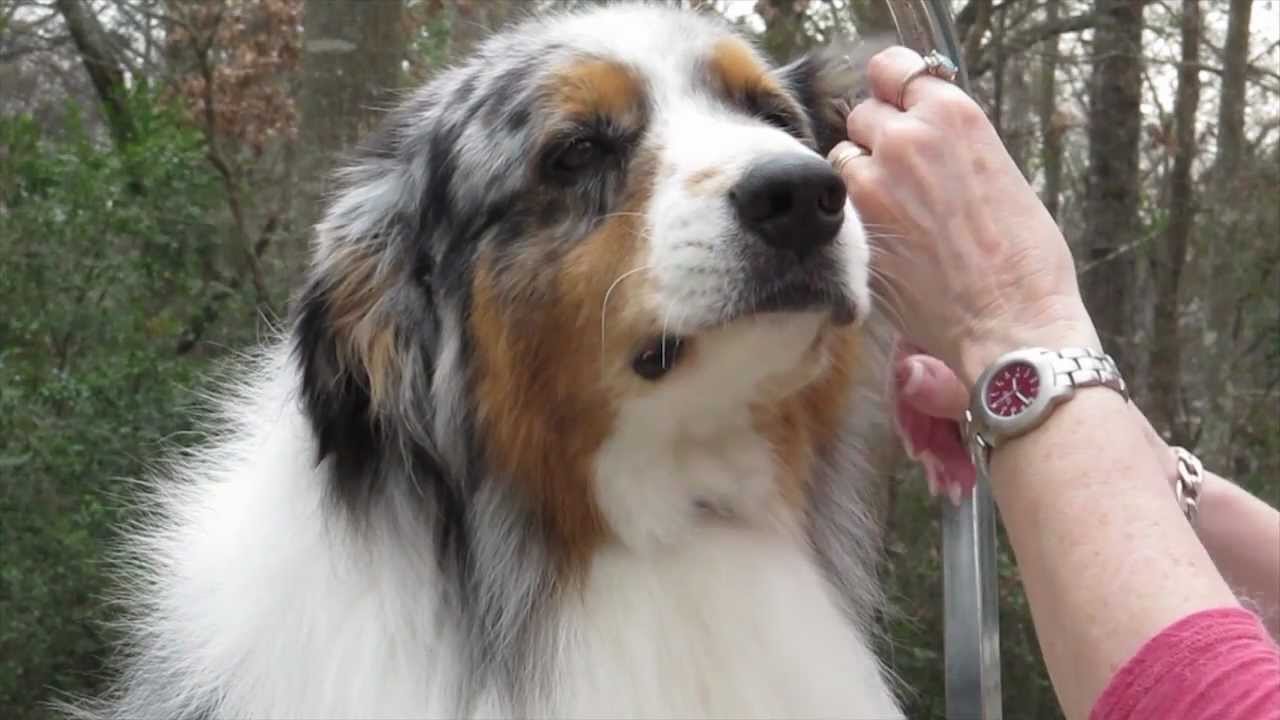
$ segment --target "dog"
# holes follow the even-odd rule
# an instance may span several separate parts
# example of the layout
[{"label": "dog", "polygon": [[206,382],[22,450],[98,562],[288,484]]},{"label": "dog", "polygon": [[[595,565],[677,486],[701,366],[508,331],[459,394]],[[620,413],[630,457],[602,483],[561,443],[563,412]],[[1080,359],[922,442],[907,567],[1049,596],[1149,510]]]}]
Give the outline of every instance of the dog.
[{"label": "dog", "polygon": [[728,23],[700,13],[644,4],[623,4],[527,18],[487,39],[472,56],[406,97],[342,170],[315,237],[313,262],[284,332],[237,367],[208,441],[166,465],[123,555],[127,634],[113,691],[73,712],[98,718],[814,717],[901,718],[894,682],[875,650],[877,533],[869,499],[868,437],[883,409],[867,389],[880,362],[867,331],[871,307],[868,236],[824,154],[845,134],[839,103],[860,93],[867,46],[833,47],[776,67]]}]

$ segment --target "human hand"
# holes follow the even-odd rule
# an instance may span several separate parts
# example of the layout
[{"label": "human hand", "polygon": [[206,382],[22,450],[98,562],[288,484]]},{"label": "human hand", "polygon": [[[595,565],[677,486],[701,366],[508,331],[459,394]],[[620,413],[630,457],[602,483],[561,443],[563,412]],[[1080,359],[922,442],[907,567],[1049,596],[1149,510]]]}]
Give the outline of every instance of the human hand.
[{"label": "human hand", "polygon": [[976,472],[962,438],[959,421],[968,405],[968,391],[952,371],[940,360],[900,343],[895,352],[891,391],[894,425],[909,456],[923,467],[931,495],[945,495],[955,504],[976,485]]},{"label": "human hand", "polygon": [[[1098,346],[1097,337],[1080,296],[1070,252],[1057,225],[1022,176],[979,106],[956,86],[925,74],[908,82],[903,97],[904,111],[895,105],[903,80],[924,63],[920,56],[907,48],[893,47],[871,58],[868,73],[873,96],[857,105],[848,117],[849,142],[838,144],[829,156],[844,178],[872,239],[872,270],[889,315],[910,340],[954,369],[969,386],[990,362],[1005,352],[1025,346]],[[854,155],[860,146],[871,154]]]}]

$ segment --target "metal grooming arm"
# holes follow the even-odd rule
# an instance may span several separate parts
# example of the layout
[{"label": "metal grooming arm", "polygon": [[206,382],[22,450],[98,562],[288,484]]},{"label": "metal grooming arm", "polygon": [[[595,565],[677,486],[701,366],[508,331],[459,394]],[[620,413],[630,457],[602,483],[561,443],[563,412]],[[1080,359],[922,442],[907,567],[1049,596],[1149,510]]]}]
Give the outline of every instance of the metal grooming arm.
[{"label": "metal grooming arm", "polygon": [[[996,517],[988,479],[979,473],[976,490],[957,507],[944,500],[942,504],[943,587],[946,715],[949,720],[1000,720],[1002,716],[996,550]],[[886,0],[902,44],[924,54],[934,48],[946,54],[960,68],[955,83],[968,93],[971,89],[947,0]]]}]

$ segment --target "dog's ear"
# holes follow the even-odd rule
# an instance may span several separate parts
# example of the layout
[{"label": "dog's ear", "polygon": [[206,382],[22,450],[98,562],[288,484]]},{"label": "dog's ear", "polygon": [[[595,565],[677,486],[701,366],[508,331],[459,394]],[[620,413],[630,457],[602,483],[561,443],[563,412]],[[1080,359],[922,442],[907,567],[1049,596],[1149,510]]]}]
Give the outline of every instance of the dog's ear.
[{"label": "dog's ear", "polygon": [[293,329],[293,351],[301,373],[302,399],[318,443],[318,460],[333,457],[338,477],[362,477],[380,455],[391,398],[398,394],[394,389],[403,355],[396,320],[377,307],[376,293],[384,291],[378,287],[390,283],[375,276],[376,261],[352,246],[336,252],[338,256],[319,260],[298,301]]},{"label": "dog's ear", "polygon": [[318,460],[333,458],[336,491],[350,501],[367,496],[395,445],[404,443],[403,431],[429,426],[421,417],[407,417],[427,403],[407,400],[429,396],[434,317],[427,294],[430,281],[414,254],[420,179],[400,165],[393,148],[380,148],[379,143],[392,142],[390,133],[373,137],[336,179],[337,189],[317,229],[311,271],[294,308],[292,350],[301,375],[301,398],[318,444]]},{"label": "dog's ear", "polygon": [[805,109],[814,133],[818,151],[825,156],[835,144],[847,138],[846,124],[847,110],[870,94],[866,66],[873,55],[897,42],[894,36],[887,34],[861,37],[851,41],[837,41],[808,53],[777,70],[779,79],[797,98]]}]

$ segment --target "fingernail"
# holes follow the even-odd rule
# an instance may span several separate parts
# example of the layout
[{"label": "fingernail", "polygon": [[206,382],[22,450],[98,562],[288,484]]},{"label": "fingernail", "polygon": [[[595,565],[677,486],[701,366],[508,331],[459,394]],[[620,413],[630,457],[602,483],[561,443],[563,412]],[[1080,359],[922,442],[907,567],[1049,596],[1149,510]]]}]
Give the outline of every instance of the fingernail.
[{"label": "fingernail", "polygon": [[914,394],[924,376],[924,366],[917,359],[909,358],[899,364],[895,372],[895,378],[899,388],[899,393],[905,397]]}]

